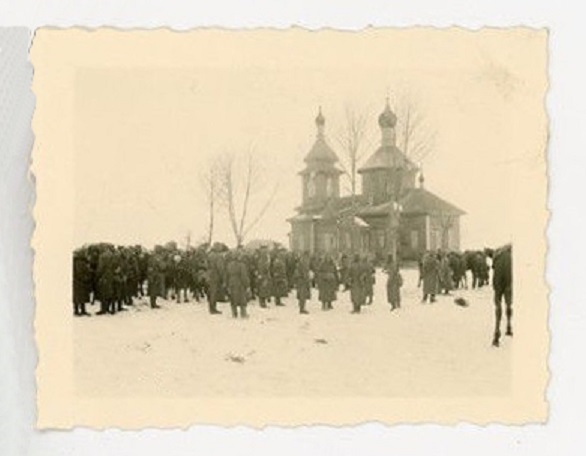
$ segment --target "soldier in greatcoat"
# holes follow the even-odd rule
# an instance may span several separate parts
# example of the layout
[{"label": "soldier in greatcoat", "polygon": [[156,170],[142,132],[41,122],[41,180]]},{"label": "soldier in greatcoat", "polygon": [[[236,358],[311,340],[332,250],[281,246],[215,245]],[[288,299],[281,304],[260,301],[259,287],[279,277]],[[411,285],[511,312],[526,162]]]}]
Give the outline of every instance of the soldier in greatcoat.
[{"label": "soldier in greatcoat", "polygon": [[348,272],[349,276],[350,294],[352,305],[352,313],[356,314],[361,312],[361,307],[365,304],[366,298],[368,277],[369,273],[368,265],[365,258],[361,259],[357,253],[353,259]]},{"label": "soldier in greatcoat", "polygon": [[267,300],[270,300],[272,293],[272,288],[271,265],[270,257],[267,246],[263,245],[260,249],[257,261],[257,284],[260,307],[265,308],[267,307]]},{"label": "soldier in greatcoat", "polygon": [[216,242],[213,246],[211,251],[208,256],[208,267],[207,271],[208,275],[208,297],[209,313],[213,315],[219,314],[222,312],[217,309],[217,303],[223,301],[225,298],[225,263],[221,245]]},{"label": "soldier in greatcoat", "polygon": [[237,251],[229,253],[226,268],[226,276],[225,280],[227,291],[229,295],[232,314],[234,318],[238,317],[240,311],[240,318],[248,318],[247,309],[248,296],[250,292],[249,289],[250,284],[248,271],[242,253]]},{"label": "soldier in greatcoat", "polygon": [[349,290],[349,274],[350,262],[347,254],[343,253],[340,260],[340,265],[339,272],[340,282],[343,286],[344,291]]},{"label": "soldier in greatcoat", "polygon": [[370,305],[372,304],[374,297],[374,290],[375,280],[376,271],[372,260],[365,255],[363,258],[363,264],[367,271],[367,278],[365,284],[365,304]]},{"label": "soldier in greatcoat", "polygon": [[88,316],[90,315],[86,310],[86,303],[90,301],[90,296],[92,288],[92,273],[89,259],[85,251],[80,250],[74,253],[73,262],[73,293],[74,315],[79,316]]},{"label": "soldier in greatcoat", "polygon": [[423,296],[422,302],[426,304],[428,297],[431,302],[435,302],[435,297],[438,293],[439,289],[439,262],[436,254],[432,252],[427,252],[423,259],[422,268]]},{"label": "soldier in greatcoat", "polygon": [[113,305],[110,308],[110,313],[114,314],[118,311],[123,311],[127,310],[123,306],[125,297],[125,293],[127,278],[124,265],[125,261],[123,256],[124,248],[120,245],[114,253],[114,294],[115,296]]},{"label": "soldier in greatcoat", "polygon": [[115,311],[115,287],[114,283],[115,279],[115,253],[112,248],[107,247],[101,254],[98,261],[97,276],[97,290],[100,301],[100,310],[96,313],[100,315]]},{"label": "soldier in greatcoat", "polygon": [[165,278],[163,261],[159,253],[154,253],[149,256],[147,268],[147,276],[148,292],[151,308],[161,308],[157,303],[157,297],[163,297],[165,293]]},{"label": "soldier in greatcoat", "polygon": [[300,259],[298,259],[294,273],[294,282],[297,294],[297,297],[299,305],[299,310],[301,314],[306,314],[310,313],[306,309],[306,304],[307,300],[311,299],[311,282],[310,259],[308,252],[304,252]]},{"label": "soldier in greatcoat", "polygon": [[175,254],[175,275],[174,280],[176,291],[176,302],[181,303],[181,296],[183,290],[183,302],[189,302],[189,292],[191,276],[189,265],[188,252],[183,252]]},{"label": "soldier in greatcoat", "polygon": [[273,284],[273,294],[275,298],[275,306],[284,306],[281,299],[288,295],[289,289],[284,252],[277,252],[272,263],[272,273],[271,273]]},{"label": "soldier in greatcoat", "polygon": [[440,254],[439,259],[440,291],[447,295],[450,293],[453,288],[453,272],[450,266],[448,257],[444,254]]},{"label": "soldier in greatcoat", "polygon": [[403,284],[403,280],[399,269],[398,264],[393,255],[389,255],[385,269],[386,274],[387,272],[387,300],[391,307],[391,311],[401,308],[401,295],[400,290]]},{"label": "soldier in greatcoat", "polygon": [[322,304],[322,310],[330,310],[334,308],[332,304],[337,298],[337,290],[339,285],[339,281],[337,268],[331,254],[327,253],[323,259],[319,263],[317,282],[319,293],[319,299]]}]

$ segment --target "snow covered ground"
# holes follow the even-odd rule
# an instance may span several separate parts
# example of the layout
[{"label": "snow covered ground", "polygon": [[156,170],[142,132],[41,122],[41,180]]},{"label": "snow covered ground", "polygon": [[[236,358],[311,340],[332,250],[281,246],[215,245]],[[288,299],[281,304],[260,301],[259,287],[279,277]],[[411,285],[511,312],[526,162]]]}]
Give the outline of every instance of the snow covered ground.
[{"label": "snow covered ground", "polygon": [[454,296],[442,296],[432,305],[421,305],[416,271],[404,271],[403,308],[392,313],[385,297],[385,276],[378,273],[374,304],[365,308],[362,314],[352,316],[348,293],[339,293],[334,311],[321,312],[316,291],[309,306],[310,315],[299,315],[294,293],[285,301],[286,307],[263,309],[252,303],[248,320],[232,320],[228,304],[221,304],[222,316],[209,316],[206,303],[189,303],[161,302],[162,309],[151,310],[145,301],[118,315],[74,319],[76,389],[79,395],[95,397],[110,396],[182,397],[189,396],[366,396],[433,397],[499,396],[507,393],[510,383],[510,349],[515,340],[506,337],[498,350],[490,346],[494,315],[491,288],[459,291],[453,294],[466,298],[470,305],[465,309],[454,304]]}]

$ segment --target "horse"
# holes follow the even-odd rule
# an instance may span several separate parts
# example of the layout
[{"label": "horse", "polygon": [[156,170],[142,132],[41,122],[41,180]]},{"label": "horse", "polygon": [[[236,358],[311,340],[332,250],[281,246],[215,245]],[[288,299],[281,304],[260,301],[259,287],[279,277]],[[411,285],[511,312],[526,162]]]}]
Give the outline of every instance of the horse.
[{"label": "horse", "polygon": [[463,257],[465,264],[466,270],[470,270],[472,274],[472,289],[479,288],[485,285],[488,285],[489,281],[488,265],[486,261],[487,256],[484,250],[477,250],[475,251],[468,251],[464,252]]},{"label": "horse", "polygon": [[492,345],[499,348],[501,334],[500,330],[502,315],[502,301],[504,297],[506,308],[507,325],[505,334],[508,336],[513,336],[512,325],[512,316],[513,312],[512,307],[512,247],[510,244],[495,250],[492,254],[494,302],[495,306],[495,327]]}]

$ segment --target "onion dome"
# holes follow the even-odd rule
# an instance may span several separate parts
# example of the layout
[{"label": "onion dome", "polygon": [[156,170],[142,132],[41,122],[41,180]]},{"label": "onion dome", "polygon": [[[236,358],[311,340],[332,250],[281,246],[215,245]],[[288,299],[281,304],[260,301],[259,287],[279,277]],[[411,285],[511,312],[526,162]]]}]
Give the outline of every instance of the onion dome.
[{"label": "onion dome", "polygon": [[395,114],[390,107],[388,98],[387,97],[385,109],[379,116],[379,126],[382,128],[394,128],[396,124],[397,118]]},{"label": "onion dome", "polygon": [[323,127],[325,124],[325,119],[322,113],[322,110],[320,105],[319,110],[319,112],[315,120],[316,125],[319,127]]}]

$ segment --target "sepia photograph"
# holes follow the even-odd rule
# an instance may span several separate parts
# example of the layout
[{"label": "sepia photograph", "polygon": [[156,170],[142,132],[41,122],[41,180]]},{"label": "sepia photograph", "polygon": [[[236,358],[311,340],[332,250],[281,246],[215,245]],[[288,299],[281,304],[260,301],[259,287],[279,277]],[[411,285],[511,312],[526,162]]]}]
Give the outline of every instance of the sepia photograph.
[{"label": "sepia photograph", "polygon": [[544,281],[547,118],[543,102],[547,85],[545,31],[525,29],[468,31],[415,28],[344,32],[200,30],[181,34],[168,31],[40,30],[32,44],[36,101],[33,167],[38,187],[34,244],[38,307],[36,324],[39,349],[39,423],[53,427],[94,426],[182,425],[200,421],[260,424],[294,422],[349,423],[368,418],[389,422],[529,422],[547,418],[547,291]]}]

